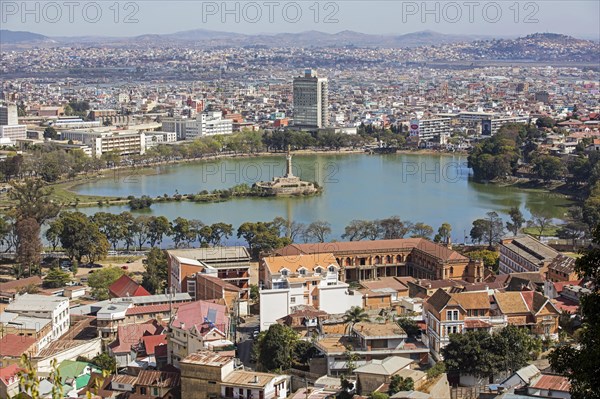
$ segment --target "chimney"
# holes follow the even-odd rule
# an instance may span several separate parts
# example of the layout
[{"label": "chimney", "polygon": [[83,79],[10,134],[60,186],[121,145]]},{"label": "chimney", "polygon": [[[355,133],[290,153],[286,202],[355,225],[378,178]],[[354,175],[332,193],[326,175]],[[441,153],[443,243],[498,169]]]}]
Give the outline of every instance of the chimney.
[{"label": "chimney", "polygon": [[180,328],[184,330],[185,330],[185,323],[183,322],[180,323]]},{"label": "chimney", "polygon": [[252,382],[253,383],[257,384],[259,382],[258,380],[258,376],[256,375],[254,375]]}]

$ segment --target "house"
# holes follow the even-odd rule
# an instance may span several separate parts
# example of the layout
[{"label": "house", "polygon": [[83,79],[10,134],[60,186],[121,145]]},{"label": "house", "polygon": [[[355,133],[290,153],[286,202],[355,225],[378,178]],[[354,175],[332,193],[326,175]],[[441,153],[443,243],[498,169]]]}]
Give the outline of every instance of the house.
[{"label": "house", "polygon": [[57,370],[60,376],[62,387],[63,385],[63,394],[70,397],[77,394],[77,392],[87,386],[92,373],[102,372],[98,367],[90,363],[71,360],[64,360],[58,365]]},{"label": "house", "polygon": [[540,375],[541,371],[534,365],[528,365],[518,370],[512,375],[502,382],[500,385],[506,389],[519,388],[524,387],[530,384],[532,380]]},{"label": "house", "polygon": [[[363,395],[368,395],[376,390],[383,384],[389,384],[392,376],[397,375],[404,370],[410,371],[410,367],[414,362],[413,360],[401,357],[391,356],[381,360],[375,359],[370,361],[354,370],[357,380],[358,394]],[[421,372],[423,378],[426,374]]]},{"label": "house", "polygon": [[565,255],[559,254],[548,266],[547,276],[547,280],[550,280],[551,282],[572,281],[577,280],[579,277],[575,270],[575,265],[576,259]]},{"label": "house", "polygon": [[137,359],[137,353],[134,349],[143,339],[152,336],[164,336],[165,328],[156,320],[152,320],[144,323],[127,325],[118,327],[117,337],[115,341],[108,345],[108,353],[115,358],[118,368],[127,367],[129,364]]},{"label": "house", "polygon": [[143,370],[138,374],[134,387],[134,393],[128,397],[155,399],[157,398],[166,399],[175,399],[180,397],[180,391],[181,381],[179,372],[173,372],[149,370]]},{"label": "house", "polygon": [[30,359],[38,352],[37,347],[37,342],[36,338],[32,336],[12,334],[5,334],[0,340],[0,367],[5,367],[11,364],[20,364],[21,356],[25,353]]},{"label": "house", "polygon": [[194,300],[223,300],[230,311],[236,308],[239,315],[243,316],[248,314],[248,298],[242,296],[243,290],[237,286],[229,282],[217,277],[216,273],[211,274],[205,273],[197,273],[187,277],[187,291]]},{"label": "house", "polygon": [[[22,329],[26,329],[34,334],[39,341],[39,348],[41,349],[51,341],[55,340],[68,331],[69,327],[69,300],[65,298],[32,294],[24,294],[15,298],[13,302],[6,307],[4,312],[0,314],[0,324],[3,325],[5,332],[14,332],[18,334],[25,333]],[[45,329],[49,324],[49,332]]]},{"label": "house", "polygon": [[591,143],[585,149],[585,151],[589,152],[593,152],[600,151],[600,139],[593,139]]},{"label": "house", "polygon": [[151,295],[148,291],[135,281],[129,276],[125,274],[118,278],[115,282],[108,287],[109,294],[111,298],[120,298],[127,297],[146,296]]},{"label": "house", "polygon": [[499,269],[501,274],[506,274],[522,272],[546,272],[547,268],[559,254],[556,250],[527,235],[522,235],[501,240],[500,246]]},{"label": "house", "polygon": [[223,247],[218,247],[169,250],[166,251],[168,258],[168,286],[173,288],[174,292],[186,292],[187,287],[187,278],[197,273],[208,272],[216,273],[216,277],[228,282],[236,286],[242,290],[240,297],[242,299],[248,299],[249,295],[249,273],[251,256],[246,248],[241,246]]},{"label": "house", "polygon": [[463,279],[473,282],[481,281],[483,277],[483,267],[473,263],[466,257],[451,249],[450,245],[444,246],[422,238],[411,238],[407,239],[373,240],[307,244],[291,244],[275,251],[275,255],[286,256],[296,256],[302,254],[323,254],[332,253],[341,267],[340,280],[346,282],[358,282],[391,276],[411,276],[416,278],[439,279]]},{"label": "house", "polygon": [[71,318],[69,331],[58,339],[51,342],[37,353],[35,360],[38,374],[44,374],[48,373],[52,370],[54,361],[59,363],[65,360],[73,360],[80,356],[88,358],[92,358],[102,353],[102,345],[101,338],[98,336],[96,327],[92,324],[96,321],[90,317],[72,316]]},{"label": "house", "polygon": [[330,253],[317,253],[285,256],[269,256],[261,259],[260,268],[261,283],[263,287],[260,291],[260,330],[266,330],[279,319],[293,313],[293,307],[300,305],[310,306],[330,314],[342,313],[354,306],[363,306],[362,295],[355,291],[350,291],[349,284],[339,281],[340,268],[335,257]]},{"label": "house", "polygon": [[419,341],[408,341],[406,332],[395,323],[389,322],[378,323],[372,322],[360,322],[351,327],[351,331],[341,334],[326,334],[318,338],[315,346],[324,357],[326,364],[326,374],[335,376],[347,373],[347,355],[349,350],[354,354],[358,355],[359,359],[355,364],[361,366],[374,359],[384,359],[390,356],[397,356],[409,359],[423,364],[428,362],[429,348],[423,343]]},{"label": "house", "polygon": [[450,334],[462,333],[469,330],[482,329],[490,332],[493,328],[506,325],[506,320],[501,314],[499,318],[493,318],[491,314],[491,306],[488,292],[471,292],[449,293],[439,288],[431,297],[426,300],[424,308],[425,319],[427,327],[427,337],[432,356],[436,360],[442,360],[441,351],[449,342]]},{"label": "house", "polygon": [[40,276],[34,276],[16,280],[0,283],[0,302],[5,303],[9,303],[14,300],[20,290],[30,286],[34,286],[40,288],[43,282]]},{"label": "house", "polygon": [[298,305],[292,309],[294,309],[292,313],[284,317],[277,320],[277,323],[285,325],[295,330],[300,335],[305,337],[310,336],[311,332],[318,332],[323,321],[327,319],[329,315],[326,312],[317,310],[313,307],[306,305]]},{"label": "house", "polygon": [[18,364],[11,364],[7,366],[0,367],[0,398],[8,398],[12,397],[16,395],[20,392],[19,387],[19,377],[18,373],[22,370],[21,369]]},{"label": "house", "polygon": [[543,374],[534,379],[527,388],[527,394],[534,397],[547,398],[560,398],[569,399],[571,398],[570,391],[571,386],[568,379],[564,376],[552,375],[545,375]]},{"label": "house", "polygon": [[225,306],[207,301],[197,301],[179,306],[176,314],[170,324],[170,329],[168,341],[169,363],[177,367],[179,366],[179,361],[187,356],[188,354],[209,348],[209,343],[214,342],[223,342],[227,346],[234,344],[227,340],[229,337],[229,319]]},{"label": "house", "polygon": [[493,302],[492,315],[501,316],[506,316],[508,324],[512,324],[521,327],[526,328],[534,334],[549,337],[555,340],[558,336],[558,321],[560,313],[548,298],[538,292],[524,291],[522,292],[496,292],[493,296]]},{"label": "house", "polygon": [[290,386],[290,376],[242,370],[236,367],[234,357],[224,355],[214,352],[201,351],[189,355],[180,361],[181,373],[181,392],[182,398],[193,397],[197,399],[215,399],[219,398],[240,399],[254,398],[269,399],[282,399],[288,397]]}]

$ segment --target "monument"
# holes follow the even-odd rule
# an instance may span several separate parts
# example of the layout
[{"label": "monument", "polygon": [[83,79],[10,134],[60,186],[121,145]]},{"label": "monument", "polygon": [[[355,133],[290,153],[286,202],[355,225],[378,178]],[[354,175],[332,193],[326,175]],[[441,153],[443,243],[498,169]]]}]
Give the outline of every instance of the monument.
[{"label": "monument", "polygon": [[288,195],[308,195],[317,193],[319,190],[315,183],[300,180],[300,178],[293,175],[292,166],[292,157],[289,146],[286,156],[286,174],[282,177],[274,177],[272,181],[264,181],[256,182],[254,185],[262,194],[267,196]]}]

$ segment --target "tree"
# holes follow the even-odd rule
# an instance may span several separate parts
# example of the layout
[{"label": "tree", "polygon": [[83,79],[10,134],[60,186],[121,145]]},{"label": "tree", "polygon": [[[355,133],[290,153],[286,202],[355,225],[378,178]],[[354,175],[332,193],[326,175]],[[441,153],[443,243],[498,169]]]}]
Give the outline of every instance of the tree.
[{"label": "tree", "polygon": [[409,337],[416,337],[420,335],[421,331],[417,323],[412,319],[408,317],[400,317],[397,321],[398,325],[404,330]]},{"label": "tree", "polygon": [[248,244],[250,252],[254,258],[258,258],[259,254],[262,252],[268,253],[274,249],[282,247],[291,243],[290,239],[286,237],[280,237],[280,230],[270,222],[246,222],[239,226],[237,233],[237,238],[243,238]]},{"label": "tree", "polygon": [[88,276],[88,284],[91,289],[91,293],[94,298],[98,300],[105,300],[109,298],[109,293],[108,289],[118,278],[127,273],[119,267],[108,267],[96,271]]},{"label": "tree", "polygon": [[536,124],[538,128],[552,128],[555,124],[555,122],[551,117],[543,116],[541,117],[540,117],[536,120]]},{"label": "tree", "polygon": [[170,234],[171,227],[169,221],[166,217],[162,216],[158,216],[156,217],[152,216],[149,220],[148,227],[148,241],[151,247],[153,247],[157,244],[160,245],[164,236]]},{"label": "tree", "polygon": [[210,226],[211,230],[210,242],[215,246],[219,246],[224,238],[230,238],[233,232],[233,227],[231,224],[221,223],[215,223]]},{"label": "tree", "polygon": [[554,156],[548,155],[543,155],[536,157],[533,161],[533,170],[537,177],[547,182],[554,180],[559,180],[563,178],[566,172],[566,168],[564,164],[560,158]]},{"label": "tree", "polygon": [[108,241],[112,244],[113,250],[117,250],[118,243],[128,235],[128,226],[126,226],[124,217],[121,215],[104,212],[97,212],[92,218],[98,227],[98,228],[105,236]]},{"label": "tree", "polygon": [[194,238],[194,233],[190,226],[189,220],[182,217],[177,217],[173,222],[171,229],[172,237],[174,243],[177,249],[182,242],[190,243]]},{"label": "tree", "polygon": [[258,351],[259,354],[258,361],[262,369],[270,371],[280,371],[288,369],[292,366],[293,360],[294,350],[299,339],[298,335],[294,330],[287,326],[278,324],[272,324],[265,334],[257,339]]},{"label": "tree", "polygon": [[414,390],[414,380],[410,377],[405,378],[399,375],[393,375],[390,380],[388,392],[389,395],[393,395],[401,391],[410,391]]},{"label": "tree", "polygon": [[449,244],[451,240],[451,234],[452,228],[450,224],[446,222],[439,227],[438,232],[435,237],[433,241],[440,243]]},{"label": "tree", "polygon": [[45,233],[45,237],[52,247],[52,252],[56,251],[56,249],[60,242],[60,235],[63,228],[62,224],[60,219],[56,219],[50,223],[49,227]]},{"label": "tree", "polygon": [[482,260],[485,267],[491,270],[497,271],[499,266],[499,255],[497,251],[483,250],[472,251],[466,254],[470,259],[475,260]]},{"label": "tree", "polygon": [[323,221],[316,221],[309,224],[306,229],[304,233],[307,239],[323,243],[328,235],[332,232],[330,223]]},{"label": "tree", "polygon": [[49,127],[46,127],[43,133],[43,137],[46,138],[50,139],[55,140],[58,138],[58,134],[55,128],[51,126],[47,126]]},{"label": "tree", "polygon": [[114,357],[112,357],[105,352],[103,352],[91,359],[90,362],[95,365],[102,370],[113,374],[116,370],[116,361]]},{"label": "tree", "polygon": [[433,228],[430,226],[426,224],[421,222],[417,222],[412,226],[411,233],[411,237],[416,238],[425,238],[429,239],[433,233]]},{"label": "tree", "polygon": [[600,336],[600,224],[593,230],[593,242],[595,246],[583,252],[583,256],[576,261],[575,268],[580,277],[589,282],[590,293],[581,298],[579,311],[582,319],[582,325],[577,335],[577,346],[567,345],[558,346],[549,356],[550,363],[553,369],[569,378],[571,385],[571,398],[576,399],[600,399],[600,381],[597,376],[600,369],[600,345],[598,340]]},{"label": "tree", "polygon": [[470,237],[472,241],[473,242],[479,244],[484,240],[484,236],[485,232],[487,229],[487,224],[485,219],[476,219],[472,224],[473,227],[470,231]]},{"label": "tree", "polygon": [[144,262],[145,271],[143,273],[143,277],[141,285],[149,292],[152,294],[160,294],[166,285],[168,273],[168,265],[167,256],[165,252],[158,248],[154,247],[150,251]]},{"label": "tree", "polygon": [[343,321],[348,324],[348,330],[351,331],[354,324],[364,321],[368,321],[370,320],[369,316],[364,309],[358,306],[353,306],[345,312]]},{"label": "tree", "polygon": [[526,127],[518,124],[507,124],[502,126],[497,134],[475,145],[472,150],[468,158],[468,164],[473,170],[475,179],[479,181],[502,179],[513,173],[518,168],[519,152],[519,146],[522,136],[526,134]]},{"label": "tree", "polygon": [[30,277],[35,270],[41,274],[41,270],[39,267],[41,260],[42,244],[40,238],[40,226],[34,218],[23,218],[16,221],[16,231],[18,239],[16,247],[16,261],[29,271]]},{"label": "tree", "polygon": [[389,399],[389,395],[386,394],[381,392],[376,391],[371,394],[369,398],[372,399]]},{"label": "tree", "polygon": [[504,233],[504,228],[502,220],[496,212],[488,212],[485,219],[478,219],[473,222],[473,227],[470,232],[470,234],[472,241],[480,243],[483,241],[487,242],[489,248],[493,248],[494,244],[499,241]]},{"label": "tree", "polygon": [[393,216],[378,220],[377,223],[381,232],[381,237],[384,239],[397,239],[404,238],[405,235],[408,234],[412,227],[412,223],[408,221],[402,221],[399,216]]},{"label": "tree", "polygon": [[43,286],[47,288],[57,288],[64,287],[67,283],[71,281],[70,274],[67,272],[63,271],[59,268],[54,268],[49,270],[46,276],[43,281]]},{"label": "tree", "polygon": [[506,227],[515,237],[522,227],[525,222],[525,220],[519,208],[517,207],[513,207],[509,210],[509,214],[510,220],[506,223]]},{"label": "tree", "polygon": [[131,228],[131,232],[137,244],[140,251],[143,249],[143,245],[149,240],[150,234],[150,216],[141,215],[136,217]]},{"label": "tree", "polygon": [[379,235],[379,225],[375,222],[364,220],[352,220],[345,228],[345,232],[340,236],[344,239],[347,239],[351,241],[356,241],[368,238],[372,240],[376,239]]},{"label": "tree", "polygon": [[106,238],[100,231],[97,225],[90,220],[87,216],[80,212],[63,212],[59,218],[60,222],[63,227],[60,236],[61,245],[71,259],[75,259],[79,264],[85,256],[90,263],[103,258],[107,255],[109,244]]},{"label": "tree", "polygon": [[527,223],[528,227],[535,228],[538,232],[538,239],[541,238],[545,230],[550,226],[552,222],[552,218],[539,214],[532,213],[532,218]]},{"label": "tree", "polygon": [[12,182],[12,188],[9,192],[9,198],[16,202],[16,219],[27,218],[32,218],[36,220],[39,225],[41,225],[48,220],[57,216],[60,210],[60,206],[56,204],[51,200],[53,189],[46,187],[46,183],[39,179],[29,178],[20,183]]}]

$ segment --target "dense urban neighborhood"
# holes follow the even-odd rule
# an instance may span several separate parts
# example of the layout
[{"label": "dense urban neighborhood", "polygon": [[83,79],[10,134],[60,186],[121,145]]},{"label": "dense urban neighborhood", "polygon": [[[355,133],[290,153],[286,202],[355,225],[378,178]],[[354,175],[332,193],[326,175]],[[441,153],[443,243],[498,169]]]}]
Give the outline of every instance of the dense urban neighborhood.
[{"label": "dense urban neighborhood", "polygon": [[[547,32],[509,39],[458,40],[422,34],[405,38],[339,33],[336,45],[330,35],[307,32],[308,38],[282,35],[276,44],[260,35],[216,34],[207,38],[161,35],[115,40],[55,38],[3,30],[0,66],[0,344],[0,398],[237,399],[447,399],[600,398],[600,319],[600,48],[597,42]],[[384,191],[370,191],[369,180],[385,185]],[[467,196],[480,201],[464,214]],[[307,174],[307,160],[315,160],[314,174]],[[365,159],[374,170],[359,173]],[[436,193],[426,200],[425,185]],[[451,200],[462,205],[449,211]]]}]

